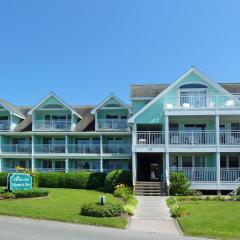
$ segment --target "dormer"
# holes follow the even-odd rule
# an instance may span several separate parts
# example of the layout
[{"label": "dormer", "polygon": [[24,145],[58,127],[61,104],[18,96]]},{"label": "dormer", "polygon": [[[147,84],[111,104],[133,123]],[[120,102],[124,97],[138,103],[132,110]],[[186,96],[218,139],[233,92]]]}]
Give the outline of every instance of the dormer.
[{"label": "dormer", "polygon": [[128,125],[127,123],[129,116],[130,118],[131,110],[128,105],[127,105],[121,100],[116,96],[112,94],[109,96],[94,109],[93,109],[91,113],[95,115],[95,129],[98,131],[123,131],[128,130]]},{"label": "dormer", "polygon": [[32,109],[29,111],[29,115],[32,115],[32,130],[35,131],[72,131],[78,121],[82,119],[82,118],[75,110],[60,99],[56,94],[52,93],[51,93],[46,97],[38,104]]},{"label": "dormer", "polygon": [[19,109],[8,102],[2,99],[0,99],[0,131],[13,131],[17,124],[21,122],[25,117]]}]

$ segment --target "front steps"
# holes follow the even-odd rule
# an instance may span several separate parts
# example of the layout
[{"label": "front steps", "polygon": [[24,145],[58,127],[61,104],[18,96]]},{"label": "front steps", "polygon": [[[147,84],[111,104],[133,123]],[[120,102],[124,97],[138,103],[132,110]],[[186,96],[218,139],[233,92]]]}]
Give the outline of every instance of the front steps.
[{"label": "front steps", "polygon": [[134,188],[135,194],[138,196],[167,196],[167,190],[166,183],[164,182],[153,182],[137,181]]}]

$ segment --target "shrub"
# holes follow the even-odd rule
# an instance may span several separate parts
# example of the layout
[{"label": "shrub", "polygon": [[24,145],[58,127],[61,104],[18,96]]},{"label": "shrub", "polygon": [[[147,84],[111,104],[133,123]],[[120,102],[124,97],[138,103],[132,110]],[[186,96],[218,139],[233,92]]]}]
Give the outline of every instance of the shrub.
[{"label": "shrub", "polygon": [[16,198],[28,198],[39,197],[48,196],[49,192],[49,191],[45,189],[41,189],[33,188],[35,189],[28,190],[14,191],[13,194],[14,194]]},{"label": "shrub", "polygon": [[7,186],[7,179],[8,173],[4,172],[1,172],[0,175],[0,186]]},{"label": "shrub", "polygon": [[60,188],[66,188],[87,189],[97,189],[104,186],[105,174],[99,172],[95,173],[91,172],[77,172],[75,173],[42,173],[38,174],[38,179],[39,187],[46,187],[53,188],[51,187]]},{"label": "shrub", "polygon": [[136,210],[134,206],[132,205],[127,204],[127,206],[126,204],[123,208],[125,213],[126,213],[131,216],[134,215],[135,211]]},{"label": "shrub", "polygon": [[180,173],[172,172],[170,175],[170,183],[171,181],[170,188],[170,195],[176,195],[180,196],[189,195],[189,192],[190,184],[186,176],[182,173]]},{"label": "shrub", "polygon": [[89,203],[82,206],[80,214],[85,216],[102,217],[111,217],[120,216],[124,211],[122,206],[118,204],[112,204],[108,203],[104,205],[100,205],[99,203]]},{"label": "shrub", "polygon": [[240,187],[238,187],[236,191],[236,195],[239,196],[240,196]]},{"label": "shrub", "polygon": [[130,171],[126,170],[115,170],[108,173],[105,179],[105,184],[104,182],[105,189],[106,191],[111,193],[114,192],[115,187],[120,184],[129,185],[127,186],[132,186],[132,176]]},{"label": "shrub", "polygon": [[1,193],[1,197],[4,199],[15,199],[15,195],[13,193],[7,192],[2,194]]},{"label": "shrub", "polygon": [[176,203],[171,206],[171,213],[172,217],[176,218],[177,217],[181,217],[183,215],[184,211],[184,210],[179,202]]}]

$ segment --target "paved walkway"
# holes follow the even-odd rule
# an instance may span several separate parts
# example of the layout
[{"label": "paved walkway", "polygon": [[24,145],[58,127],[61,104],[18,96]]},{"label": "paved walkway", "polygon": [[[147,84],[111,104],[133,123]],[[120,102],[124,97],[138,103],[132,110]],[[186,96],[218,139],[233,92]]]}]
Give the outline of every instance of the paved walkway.
[{"label": "paved walkway", "polygon": [[178,236],[182,235],[181,229],[176,221],[171,217],[169,209],[166,202],[167,197],[153,196],[138,196],[137,198],[139,202],[136,213],[131,219],[129,226],[129,230],[149,232],[154,232],[164,234],[178,235]]}]

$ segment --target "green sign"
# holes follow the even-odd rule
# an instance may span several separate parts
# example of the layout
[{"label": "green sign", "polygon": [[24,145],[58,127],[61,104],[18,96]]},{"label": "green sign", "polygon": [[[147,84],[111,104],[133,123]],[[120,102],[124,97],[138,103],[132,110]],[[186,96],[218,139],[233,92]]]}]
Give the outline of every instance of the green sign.
[{"label": "green sign", "polygon": [[27,190],[32,189],[32,178],[29,174],[19,173],[8,174],[8,184],[9,190],[13,191],[16,190]]}]

